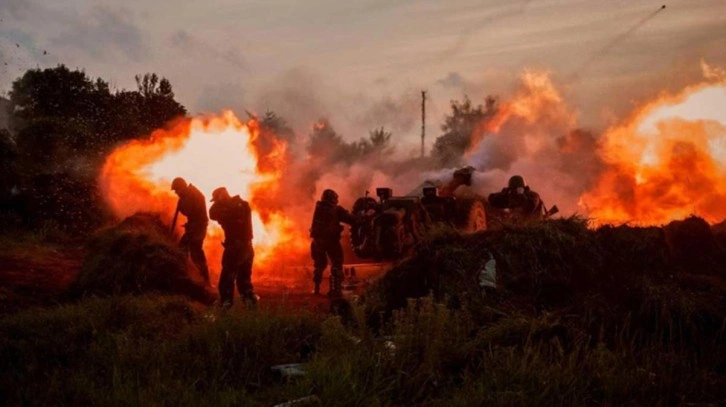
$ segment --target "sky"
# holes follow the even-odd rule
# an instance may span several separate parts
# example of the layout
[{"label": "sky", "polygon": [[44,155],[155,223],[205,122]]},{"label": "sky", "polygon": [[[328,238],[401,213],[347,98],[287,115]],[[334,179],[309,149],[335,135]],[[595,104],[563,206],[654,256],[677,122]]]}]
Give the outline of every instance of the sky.
[{"label": "sky", "polygon": [[194,114],[232,109],[238,113],[274,110],[289,120],[298,131],[305,131],[316,119],[326,116],[347,139],[363,138],[371,128],[385,126],[393,131],[404,151],[416,152],[420,137],[420,90],[428,90],[427,150],[433,142],[450,100],[466,95],[479,104],[490,94],[506,98],[524,69],[547,70],[567,100],[577,110],[581,125],[599,128],[628,111],[633,104],[667,90],[674,91],[701,76],[700,61],[726,68],[726,0],[684,0],[676,1],[604,0],[444,1],[226,0],[192,1],[146,0],[0,0],[0,94],[8,92],[13,81],[29,68],[54,66],[60,63],[108,80],[117,89],[134,88],[134,75],[152,71],[171,80],[178,100]]}]

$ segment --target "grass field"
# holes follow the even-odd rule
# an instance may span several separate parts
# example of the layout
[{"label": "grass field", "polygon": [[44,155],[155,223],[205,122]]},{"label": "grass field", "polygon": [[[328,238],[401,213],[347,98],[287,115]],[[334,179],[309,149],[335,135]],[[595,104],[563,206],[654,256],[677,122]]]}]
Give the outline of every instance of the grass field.
[{"label": "grass field", "polygon": [[[97,294],[69,300],[58,289],[4,299],[10,305],[0,318],[0,397],[5,405],[272,405],[309,396],[310,405],[342,406],[621,405],[722,405],[726,400],[726,288],[721,247],[710,248],[711,252],[688,252],[699,258],[690,269],[687,257],[671,246],[676,239],[659,228],[616,228],[589,230],[576,219],[462,237],[449,235],[433,237],[412,258],[396,267],[362,297],[332,306],[303,307],[283,301],[251,310],[239,304],[226,313],[185,296],[155,292]],[[2,259],[15,258],[12,270],[41,269],[49,256],[63,259],[78,272],[81,266],[68,251],[49,252],[33,240],[0,251]],[[497,289],[482,293],[476,281],[483,262],[491,257],[497,261]],[[288,363],[303,363],[305,375],[281,378],[271,367]],[[4,282],[16,278],[2,271]],[[53,286],[51,277],[38,279]],[[40,301],[44,295],[57,299]]]}]

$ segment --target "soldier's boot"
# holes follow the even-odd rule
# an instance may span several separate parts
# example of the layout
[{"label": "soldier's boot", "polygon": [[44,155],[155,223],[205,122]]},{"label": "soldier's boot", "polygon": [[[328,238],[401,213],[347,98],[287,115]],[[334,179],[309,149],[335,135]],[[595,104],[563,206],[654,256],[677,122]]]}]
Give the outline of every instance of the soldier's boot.
[{"label": "soldier's boot", "polygon": [[318,269],[314,270],[314,274],[313,278],[314,286],[313,294],[315,295],[319,295],[320,293],[320,287],[322,279],[322,275],[323,271],[321,270],[316,270]]},{"label": "soldier's boot", "polygon": [[212,285],[210,279],[208,267],[204,264],[199,266],[200,273],[204,282],[207,287],[212,287]]},{"label": "soldier's boot", "polygon": [[336,281],[336,277],[332,272],[329,278],[329,289],[327,295],[329,297],[333,297],[336,295],[335,291]]},{"label": "soldier's boot", "polygon": [[245,290],[245,291],[242,295],[243,300],[245,304],[249,307],[256,307],[257,304],[260,297],[256,295],[253,290],[249,289],[251,290]]},{"label": "soldier's boot", "polygon": [[331,269],[330,282],[330,289],[328,293],[328,297],[338,297],[342,296],[342,277],[343,279],[342,271],[337,269]]}]

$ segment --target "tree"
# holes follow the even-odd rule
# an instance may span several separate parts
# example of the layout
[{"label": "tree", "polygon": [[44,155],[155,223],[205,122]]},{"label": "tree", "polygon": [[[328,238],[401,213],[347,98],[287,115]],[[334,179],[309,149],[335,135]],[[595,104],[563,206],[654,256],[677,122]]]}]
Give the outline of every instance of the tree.
[{"label": "tree", "polygon": [[99,78],[93,80],[82,71],[70,70],[62,64],[54,68],[30,70],[13,82],[10,98],[10,124],[16,135],[17,155],[17,168],[21,169],[22,189],[26,195],[25,201],[38,203],[37,210],[26,217],[32,220],[56,219],[65,229],[80,231],[79,225],[92,226],[91,220],[98,220],[101,213],[95,188],[96,175],[105,155],[120,141],[147,135],[173,118],[186,113],[184,107],[174,100],[174,93],[169,81],[154,74],[137,76],[137,90],[112,93],[107,82]]},{"label": "tree", "polygon": [[278,115],[273,111],[267,110],[264,116],[260,122],[260,126],[263,131],[270,131],[277,137],[286,140],[290,140],[294,138],[295,134],[294,130],[293,130],[285,119]]},{"label": "tree", "polygon": [[485,101],[485,108],[481,105],[473,106],[469,98],[465,95],[463,103],[452,99],[451,104],[452,111],[450,115],[445,117],[445,121],[441,128],[444,133],[436,139],[432,151],[432,155],[441,167],[448,167],[459,164],[463,155],[471,145],[472,135],[477,126],[483,122],[492,118],[498,109],[496,97],[488,96]]},{"label": "tree", "polygon": [[0,201],[4,201],[11,195],[11,190],[19,181],[17,178],[17,168],[16,163],[18,156],[18,150],[16,145],[9,132],[5,129],[0,129]]},{"label": "tree", "polygon": [[378,155],[387,155],[391,153],[392,149],[390,146],[390,141],[393,134],[389,131],[382,127],[370,131],[368,139],[363,138],[357,143],[356,147],[358,151],[358,156],[363,157],[375,154]]},{"label": "tree", "polygon": [[[141,96],[140,105],[142,109],[138,112],[140,120],[140,130],[145,134],[149,134],[154,130],[161,127],[170,120],[186,114],[186,109],[180,104],[174,100],[174,93],[170,82],[165,78],[160,78],[154,73],[147,73],[142,76],[136,74],[135,78],[137,85],[137,94]],[[130,137],[137,137],[140,135],[137,134]]]},{"label": "tree", "polygon": [[320,160],[325,164],[332,164],[340,162],[349,162],[355,155],[355,146],[345,143],[341,135],[338,134],[327,119],[323,118],[313,125],[313,131],[310,135],[307,151],[311,156]]}]

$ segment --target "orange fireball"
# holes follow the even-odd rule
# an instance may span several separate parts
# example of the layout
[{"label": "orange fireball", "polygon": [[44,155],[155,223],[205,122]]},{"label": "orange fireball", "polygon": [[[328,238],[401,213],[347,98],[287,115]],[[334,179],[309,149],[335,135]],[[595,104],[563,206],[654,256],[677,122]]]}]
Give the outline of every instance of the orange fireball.
[{"label": "orange fireball", "polygon": [[[231,111],[225,111],[221,116],[185,119],[172,124],[169,128],[153,132],[148,139],[132,141],[114,151],[107,159],[99,178],[100,189],[111,210],[120,218],[142,211],[161,213],[165,220],[171,221],[178,197],[170,189],[171,180],[180,176],[197,187],[209,198],[216,187],[225,186],[233,196],[237,194],[251,203],[254,238],[255,256],[254,279],[270,277],[291,255],[305,250],[307,238],[300,233],[294,222],[283,214],[279,206],[270,201],[270,196],[276,196],[285,164],[286,143],[274,138],[261,142],[258,123],[253,120],[243,124]],[[204,247],[212,274],[218,274],[220,269],[222,230],[216,223],[210,222]]]},{"label": "orange fireball", "polygon": [[583,195],[580,202],[597,224],[630,222],[641,225],[659,225],[694,214],[714,223],[726,219],[726,110],[726,81],[718,80],[692,86],[673,96],[664,95],[640,108],[625,122],[608,130],[603,136],[600,153],[608,166],[593,190]]}]

